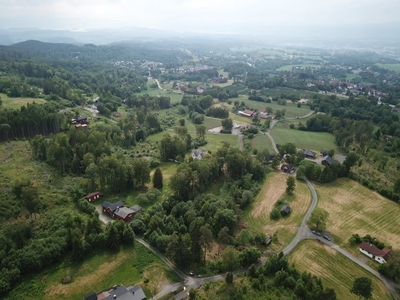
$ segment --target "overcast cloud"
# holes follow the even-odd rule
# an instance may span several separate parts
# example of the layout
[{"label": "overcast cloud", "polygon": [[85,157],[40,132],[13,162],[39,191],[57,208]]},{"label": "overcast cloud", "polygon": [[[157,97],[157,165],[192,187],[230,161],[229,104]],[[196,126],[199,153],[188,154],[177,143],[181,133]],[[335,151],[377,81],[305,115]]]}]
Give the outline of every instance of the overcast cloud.
[{"label": "overcast cloud", "polygon": [[208,32],[230,32],[245,28],[261,28],[267,30],[279,26],[300,26],[348,24],[381,23],[399,22],[400,0],[360,0],[356,1],[338,0],[331,1],[321,0],[194,0],[39,0],[0,0],[0,28],[39,28],[62,29],[104,28],[141,27],[185,31]]}]

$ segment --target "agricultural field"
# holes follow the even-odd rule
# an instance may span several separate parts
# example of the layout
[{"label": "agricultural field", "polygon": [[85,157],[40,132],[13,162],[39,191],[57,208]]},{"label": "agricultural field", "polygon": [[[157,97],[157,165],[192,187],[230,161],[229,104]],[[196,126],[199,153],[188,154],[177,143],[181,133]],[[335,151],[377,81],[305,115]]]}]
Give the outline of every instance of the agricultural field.
[{"label": "agricultural field", "polygon": [[[353,234],[357,233],[361,236],[368,234],[391,246],[396,249],[400,249],[400,206],[363,186],[355,181],[345,178],[341,178],[332,183],[323,185],[315,184],[319,199],[318,206],[328,211],[330,215],[328,220],[327,229],[334,237],[337,244],[349,248],[348,240]],[[356,249],[354,251],[358,253]]]},{"label": "agricultural field", "polygon": [[[300,181],[296,181],[296,189],[293,195],[288,195],[285,193],[286,185],[286,180],[288,175],[281,172],[274,172],[269,174],[250,208],[245,211],[245,219],[252,229],[272,235],[277,231],[278,242],[274,242],[272,246],[275,250],[280,250],[291,241],[296,234],[298,228],[311,202],[311,196],[310,191],[305,182]],[[283,217],[276,221],[270,219],[270,214],[278,200],[281,200],[292,208],[291,214],[287,217]]]},{"label": "agricultural field", "polygon": [[211,153],[215,153],[217,150],[223,146],[223,143],[229,143],[231,147],[239,147],[239,140],[237,135],[225,134],[215,134],[207,132],[205,138],[208,143],[205,145],[201,147],[201,148],[211,152]]},{"label": "agricultural field", "polygon": [[22,106],[26,106],[29,102],[29,104],[34,102],[40,104],[42,104],[46,102],[44,99],[38,98],[24,98],[26,97],[20,98],[11,98],[9,97],[5,94],[0,93],[0,97],[3,102],[2,106],[3,108],[18,109]]},{"label": "agricultural field", "polygon": [[311,91],[305,90],[298,90],[286,87],[273,87],[275,88],[271,88],[265,89],[262,93],[263,95],[267,95],[273,97],[281,97],[282,94],[289,95],[294,95],[299,98],[312,98],[312,96],[316,93]]},{"label": "agricultural field", "polygon": [[274,150],[270,139],[266,135],[262,134],[256,134],[253,139],[250,140],[250,141],[252,148],[252,149],[256,149],[259,151],[264,150],[262,149],[267,149],[270,153],[274,153]]},{"label": "agricultural field", "polygon": [[297,269],[302,272],[308,272],[321,278],[324,287],[334,288],[338,299],[356,300],[360,298],[350,292],[354,279],[358,277],[364,277],[371,278],[373,288],[372,299],[392,299],[391,295],[384,284],[384,283],[364,269],[353,262],[333,249],[315,240],[305,240],[300,243],[289,256],[289,262],[294,264]]},{"label": "agricultural field", "polygon": [[392,71],[397,72],[399,72],[400,74],[400,64],[381,64],[379,63],[375,65],[379,66],[378,67]]},{"label": "agricultural field", "polygon": [[[134,247],[125,247],[116,253],[103,251],[93,255],[87,259],[82,263],[64,263],[44,271],[37,275],[26,279],[10,293],[7,299],[50,299],[72,299],[80,300],[85,295],[93,291],[97,292],[108,289],[115,285],[120,284],[128,285],[139,284],[149,298],[160,291],[162,285],[172,282],[178,282],[179,278],[156,256],[143,246],[136,242]],[[67,284],[62,284],[60,280],[69,275],[73,281]],[[145,284],[146,278],[150,280]]]},{"label": "agricultural field", "polygon": [[298,116],[303,116],[311,112],[310,108],[306,105],[302,105],[302,107],[298,108],[297,105],[287,101],[286,105],[280,105],[275,102],[268,103],[264,102],[259,102],[251,100],[250,99],[249,101],[247,96],[240,96],[237,98],[233,98],[231,99],[233,102],[237,100],[241,102],[243,101],[247,107],[253,110],[264,109],[267,107],[272,107],[273,111],[274,112],[279,109],[280,110],[285,109],[286,111],[285,118],[295,118]]},{"label": "agricultural field", "polygon": [[[318,154],[321,149],[334,149],[336,154],[342,153],[335,143],[335,139],[333,135],[329,133],[323,132],[314,132],[302,131],[295,129],[289,129],[289,123],[284,123],[280,122],[275,125],[275,127],[271,130],[271,134],[277,144],[294,143],[297,148],[304,148],[316,151]],[[304,125],[304,120],[299,120],[299,122],[303,122]]]}]

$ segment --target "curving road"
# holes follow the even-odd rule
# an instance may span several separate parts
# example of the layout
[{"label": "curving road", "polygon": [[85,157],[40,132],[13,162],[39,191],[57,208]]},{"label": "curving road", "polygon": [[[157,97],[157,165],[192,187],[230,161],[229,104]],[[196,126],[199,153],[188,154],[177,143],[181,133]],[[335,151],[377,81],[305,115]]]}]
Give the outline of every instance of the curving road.
[{"label": "curving road", "polygon": [[[391,281],[369,266],[348,252],[332,242],[326,240],[321,237],[312,234],[306,223],[315,207],[317,206],[318,198],[315,188],[308,179],[304,177],[305,180],[312,194],[312,202],[305,215],[295,237],[282,251],[286,255],[290,253],[298,244],[300,242],[305,239],[315,239],[329,246],[348,258],[380,279],[387,287],[395,299],[400,299],[396,289],[400,289],[400,284]],[[173,263],[154,247],[149,244],[140,238],[136,237],[135,240],[143,245],[156,255],[170,268],[179,276],[182,282],[177,283],[164,286],[162,290],[151,299],[159,299],[164,296],[172,293],[182,286],[186,289],[175,295],[175,299],[178,300],[185,299],[188,295],[188,291],[192,288],[197,288],[208,282],[216,281],[225,279],[226,273],[204,278],[198,277],[193,277],[189,276],[176,267],[174,263]],[[279,120],[274,120],[271,124],[270,128],[266,134],[270,139],[276,152],[278,151],[274,140],[270,134],[270,131]],[[234,276],[243,273],[248,269],[243,269],[233,272]],[[257,266],[261,266],[266,262],[267,258],[262,258]],[[299,118],[306,118],[314,112],[312,112]]]},{"label": "curving road", "polygon": [[[400,285],[388,279],[372,268],[347,251],[341,248],[337,245],[331,241],[326,240],[319,236],[312,234],[306,223],[316,206],[318,202],[318,197],[316,191],[314,187],[308,179],[305,176],[304,178],[311,192],[312,196],[312,202],[304,217],[295,237],[282,251],[286,255],[290,253],[298,244],[300,242],[305,239],[315,239],[329,246],[337,251],[366,270],[380,279],[384,283],[395,299],[400,299],[399,295],[396,290],[400,290]],[[277,153],[279,152],[276,146],[276,144],[273,138],[270,134],[270,131],[279,120],[274,120],[271,124],[270,128],[266,134],[270,139],[272,143],[274,149]],[[298,118],[298,119],[307,117],[313,113],[313,112]]]}]

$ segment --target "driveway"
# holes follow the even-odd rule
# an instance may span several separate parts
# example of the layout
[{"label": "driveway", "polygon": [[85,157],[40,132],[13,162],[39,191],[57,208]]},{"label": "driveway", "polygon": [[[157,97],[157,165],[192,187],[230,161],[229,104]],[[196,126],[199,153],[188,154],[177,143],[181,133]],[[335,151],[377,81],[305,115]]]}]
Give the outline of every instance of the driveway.
[{"label": "driveway", "polygon": [[95,207],[97,212],[99,213],[99,218],[103,223],[107,225],[108,224],[114,221],[113,220],[110,216],[109,216],[103,213],[102,208],[102,206],[100,205],[96,205]]}]

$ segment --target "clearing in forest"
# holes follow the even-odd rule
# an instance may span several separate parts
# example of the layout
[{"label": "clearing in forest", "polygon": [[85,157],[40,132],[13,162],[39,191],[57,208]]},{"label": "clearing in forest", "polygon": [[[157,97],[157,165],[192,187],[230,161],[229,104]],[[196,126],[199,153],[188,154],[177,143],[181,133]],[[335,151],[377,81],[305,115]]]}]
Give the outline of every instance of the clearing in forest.
[{"label": "clearing in forest", "polygon": [[355,295],[350,292],[354,279],[358,277],[366,277],[372,279],[373,287],[373,292],[372,299],[392,299],[390,294],[383,282],[338,252],[326,245],[314,240],[304,240],[296,247],[289,257],[289,262],[294,264],[297,269],[301,272],[308,272],[321,278],[324,287],[331,288],[335,290],[338,299],[360,299]]},{"label": "clearing in forest", "polygon": [[327,228],[335,237],[335,242],[342,246],[349,246],[348,241],[352,234],[358,233],[361,236],[368,234],[391,246],[396,249],[400,249],[400,206],[394,202],[387,199],[375,192],[350,179],[342,178],[332,183],[323,185],[315,184],[319,197],[318,206],[328,211],[330,215],[328,221]]}]

